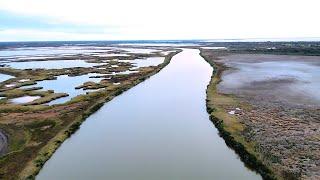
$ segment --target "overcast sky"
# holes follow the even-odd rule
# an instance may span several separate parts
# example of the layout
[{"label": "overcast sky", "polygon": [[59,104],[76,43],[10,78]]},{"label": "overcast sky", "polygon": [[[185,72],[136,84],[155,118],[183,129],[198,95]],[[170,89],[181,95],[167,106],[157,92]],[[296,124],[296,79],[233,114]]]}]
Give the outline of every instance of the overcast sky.
[{"label": "overcast sky", "polygon": [[320,0],[315,0],[0,0],[0,41],[58,40],[126,40],[149,39],[196,39],[271,38],[316,37],[320,37]]}]

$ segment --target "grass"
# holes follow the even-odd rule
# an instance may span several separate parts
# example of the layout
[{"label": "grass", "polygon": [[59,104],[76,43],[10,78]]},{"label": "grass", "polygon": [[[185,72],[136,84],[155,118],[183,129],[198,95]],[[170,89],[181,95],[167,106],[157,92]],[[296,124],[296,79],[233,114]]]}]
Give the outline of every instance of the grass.
[{"label": "grass", "polygon": [[25,106],[14,104],[0,104],[0,113],[14,113],[31,112],[41,111],[46,110],[51,108],[48,106],[37,105],[29,106]]},{"label": "grass", "polygon": [[[34,179],[37,174],[46,161],[47,161],[61,144],[66,139],[71,136],[74,132],[78,130],[82,122],[90,115],[96,111],[106,102],[111,100],[115,97],[160,71],[164,67],[169,63],[171,59],[176,53],[172,53],[171,55],[167,56],[163,64],[153,68],[148,68],[142,72],[140,76],[133,76],[127,79],[118,86],[109,86],[103,91],[93,92],[86,95],[81,95],[74,98],[70,101],[60,105],[51,106],[53,108],[66,107],[70,107],[74,106],[77,108],[71,111],[65,110],[67,112],[61,112],[61,116],[57,120],[53,120],[56,122],[54,126],[47,130],[42,133],[41,128],[37,128],[32,132],[32,136],[36,138],[32,141],[39,142],[47,142],[39,147],[38,153],[34,154],[35,156],[25,163],[23,170],[16,176],[23,179]],[[28,130],[30,127],[38,127],[40,124],[30,124]],[[44,136],[39,136],[45,132],[48,133]],[[47,127],[46,123],[43,124],[45,125],[40,127]]]},{"label": "grass", "polygon": [[62,97],[66,97],[69,95],[65,93],[50,93],[42,97],[31,102],[26,104],[27,105],[40,105],[54,100]]},{"label": "grass", "polygon": [[[46,70],[16,70],[9,68],[2,68],[5,73],[17,76],[3,83],[0,83],[0,93],[7,98],[0,100],[0,129],[4,129],[9,138],[9,152],[4,156],[0,157],[0,179],[34,179],[36,175],[44,164],[61,144],[66,139],[72,135],[80,126],[83,121],[90,115],[99,109],[105,102],[109,101],[139,83],[158,72],[169,63],[171,59],[178,52],[172,53],[166,57],[163,63],[155,67],[145,68],[139,69],[140,73],[133,75],[115,76],[115,81],[121,81],[120,85],[115,86],[112,81],[101,82],[89,88],[100,87],[104,87],[104,89],[96,92],[91,92],[84,95],[80,95],[65,103],[49,106],[41,105],[56,98],[67,95],[62,93],[55,93],[52,91],[43,91],[33,88],[29,89],[7,88],[1,89],[4,84],[12,83],[16,83],[18,87],[33,84],[37,81],[52,79],[59,75],[65,74],[66,70],[54,70],[50,71]],[[41,98],[36,100],[31,103],[21,105],[6,103],[9,98],[21,97],[26,95],[35,96],[41,96]],[[75,75],[90,73],[94,70],[93,68],[77,68],[75,69],[70,69],[68,74]],[[17,83],[18,80],[27,78],[31,80],[29,82]],[[99,69],[98,73],[106,73]]]},{"label": "grass", "polygon": [[270,169],[263,161],[262,154],[256,151],[256,143],[251,141],[247,141],[243,135],[243,131],[245,131],[245,125],[241,123],[237,117],[233,115],[228,114],[226,107],[231,107],[236,108],[247,109],[251,107],[249,105],[238,101],[236,98],[231,95],[223,94],[218,92],[217,87],[221,80],[221,76],[223,71],[227,68],[222,64],[216,63],[212,60],[217,57],[212,57],[208,56],[201,51],[201,55],[214,69],[214,71],[210,82],[207,88],[207,110],[210,115],[210,119],[215,125],[219,131],[221,137],[223,137],[227,145],[236,151],[239,155],[242,161],[250,168],[255,170],[261,174],[264,179],[278,179]]},{"label": "grass", "polygon": [[24,148],[28,141],[30,141],[30,135],[28,132],[24,131],[23,127],[17,127],[10,125],[1,125],[0,127],[1,129],[5,129],[5,134],[11,138],[7,139],[9,140],[9,152],[13,152],[20,151]]}]

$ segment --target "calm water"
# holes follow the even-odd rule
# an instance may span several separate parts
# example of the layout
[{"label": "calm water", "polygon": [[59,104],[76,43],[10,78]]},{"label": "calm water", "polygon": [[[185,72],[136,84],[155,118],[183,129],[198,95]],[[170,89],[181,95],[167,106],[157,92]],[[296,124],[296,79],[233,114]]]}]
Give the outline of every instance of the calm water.
[{"label": "calm water", "polygon": [[53,156],[44,166],[37,178],[47,180],[64,179],[68,180],[77,179],[148,180],[165,179],[176,180],[181,179],[185,180],[240,179],[261,179],[261,177],[245,168],[244,164],[240,161],[235,153],[227,147],[210,121],[205,107],[206,87],[209,82],[212,71],[211,67],[200,57],[198,50],[185,50],[173,58],[171,63],[159,73],[114,99],[88,118],[82,125],[79,131],[63,143]]},{"label": "calm water", "polygon": [[86,54],[90,55],[89,54],[101,57],[118,56],[127,56],[129,55],[121,54],[105,54],[113,50],[121,50],[126,51],[129,53],[142,53],[147,54],[152,53],[158,51],[154,49],[129,48],[106,47],[86,46],[61,46],[59,47],[37,47],[17,48],[13,48],[4,50],[0,50],[0,58],[7,59],[17,60],[30,59],[30,58],[35,59],[39,59],[43,58],[54,57],[58,55],[63,55],[63,56],[67,55]]},{"label": "calm water", "polygon": [[85,94],[86,92],[85,90],[81,89],[75,89],[75,87],[79,86],[86,82],[90,81],[98,83],[103,78],[89,78],[95,76],[100,75],[102,74],[90,73],[89,74],[78,76],[70,76],[64,75],[58,76],[56,80],[48,80],[40,81],[35,85],[21,87],[24,89],[25,88],[38,87],[43,87],[42,91],[43,90],[54,90],[55,93],[65,93],[69,94],[69,96],[57,99],[52,101],[48,103],[50,105],[64,103],[81,94]]},{"label": "calm water", "polygon": [[93,56],[102,57],[114,57],[112,56],[117,57],[127,57],[131,55],[125,54],[118,54],[114,53],[111,53],[107,54],[98,54]]},{"label": "calm water", "polygon": [[23,97],[13,98],[15,99],[10,99],[9,101],[14,104],[22,104],[31,102],[42,97],[38,96],[21,96]]},{"label": "calm water", "polygon": [[137,53],[148,54],[159,51],[154,49],[139,48],[120,48],[120,49],[128,52],[129,53]]},{"label": "calm water", "polygon": [[128,62],[132,63],[135,67],[134,69],[136,68],[152,66],[156,66],[162,63],[163,63],[163,62],[165,58],[163,57],[148,57],[150,58],[143,59],[127,60],[118,60],[121,62]]},{"label": "calm water", "polygon": [[[264,88],[263,90],[271,89],[277,98],[285,99],[287,101],[292,101],[296,103],[311,104],[320,104],[320,93],[319,89],[320,85],[320,66],[319,61],[315,60],[311,61],[304,60],[302,56],[300,60],[298,55],[295,61],[288,60],[287,56],[271,56],[265,55],[259,59],[266,62],[259,62],[255,63],[251,62],[234,62],[227,64],[238,69],[234,71],[226,71],[219,86],[220,89],[228,93],[238,92],[240,88],[249,89],[255,83],[264,83]],[[271,83],[282,79],[283,83]],[[277,58],[275,61],[269,61],[273,57]],[[254,92],[258,93],[257,87]],[[283,80],[291,80],[288,82]],[[266,86],[269,82],[270,86]],[[266,93],[265,91],[261,93]]]},{"label": "calm water", "polygon": [[88,54],[100,52],[106,52],[110,50],[107,48],[91,47],[71,46],[61,46],[59,47],[39,47],[29,48],[31,47],[25,48],[13,48],[5,50],[1,50],[0,53],[0,58],[3,57],[15,57],[26,56],[45,55],[54,55],[71,54],[69,55],[76,54]]},{"label": "calm water", "polygon": [[11,78],[12,78],[14,77],[9,75],[3,74],[0,73],[0,83],[7,80]]},{"label": "calm water", "polygon": [[21,62],[17,62],[3,63],[13,68],[18,69],[59,69],[77,67],[91,67],[96,66],[101,64],[97,63],[89,63],[83,60],[51,60],[47,61],[31,61]]}]

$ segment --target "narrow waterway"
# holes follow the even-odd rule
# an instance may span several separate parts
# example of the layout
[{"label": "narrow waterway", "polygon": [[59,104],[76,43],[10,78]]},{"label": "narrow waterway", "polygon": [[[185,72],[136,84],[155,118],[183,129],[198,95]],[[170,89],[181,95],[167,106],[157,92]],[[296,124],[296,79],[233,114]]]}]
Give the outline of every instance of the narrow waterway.
[{"label": "narrow waterway", "polygon": [[170,64],[157,74],[104,105],[101,109],[92,115],[82,124],[80,129],[72,137],[65,141],[43,168],[37,178],[46,180],[57,179],[61,180],[82,179],[139,180],[182,180],[243,179],[248,180],[262,178],[258,175],[247,169],[235,153],[226,146],[223,140],[219,137],[216,129],[210,121],[206,111],[205,100],[206,96],[205,92],[212,73],[211,67],[199,55],[199,50],[185,49],[173,58]]}]

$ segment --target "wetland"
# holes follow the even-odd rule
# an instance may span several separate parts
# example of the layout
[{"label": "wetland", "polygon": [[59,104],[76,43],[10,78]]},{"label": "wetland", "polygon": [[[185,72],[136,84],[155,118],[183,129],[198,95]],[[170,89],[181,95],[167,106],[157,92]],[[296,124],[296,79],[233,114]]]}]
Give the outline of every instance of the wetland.
[{"label": "wetland", "polygon": [[319,86],[320,44],[316,42],[234,42],[196,41],[102,42],[42,42],[0,43],[0,179],[87,179],[92,177],[118,179],[199,179],[316,179],[320,177],[319,130],[320,109]]},{"label": "wetland", "polygon": [[320,177],[320,170],[318,165],[320,161],[319,146],[319,123],[320,116],[319,111],[320,107],[319,94],[319,66],[320,60],[319,56],[305,56],[305,52],[295,56],[288,50],[287,56],[283,51],[281,55],[260,52],[247,54],[239,51],[202,49],[202,55],[216,70],[207,91],[207,105],[211,118],[230,147],[234,148],[247,163],[260,172],[265,179],[316,179]]},{"label": "wetland", "polygon": [[[160,72],[149,79],[126,92],[105,105],[88,119],[72,137],[66,141],[61,146],[40,172],[36,179],[88,179],[93,177],[97,179],[131,179],[135,180],[150,179],[236,179],[262,179],[259,175],[247,169],[234,152],[227,147],[210,121],[205,106],[205,92],[213,69],[199,55],[199,49],[183,49],[183,51],[173,57],[169,65]],[[232,167],[232,172],[227,170]],[[83,141],[87,143],[84,147]]]},{"label": "wetland", "polygon": [[[87,117],[98,109],[103,104],[130,88],[148,78],[159,71],[168,64],[171,58],[182,50],[171,48],[167,50],[149,49],[144,50],[132,48],[96,46],[68,46],[48,47],[17,47],[0,50],[0,71],[1,75],[0,90],[0,145],[1,159],[0,178],[7,179],[34,178],[44,164],[65,139],[69,137]],[[160,53],[171,51],[165,55]]]}]

